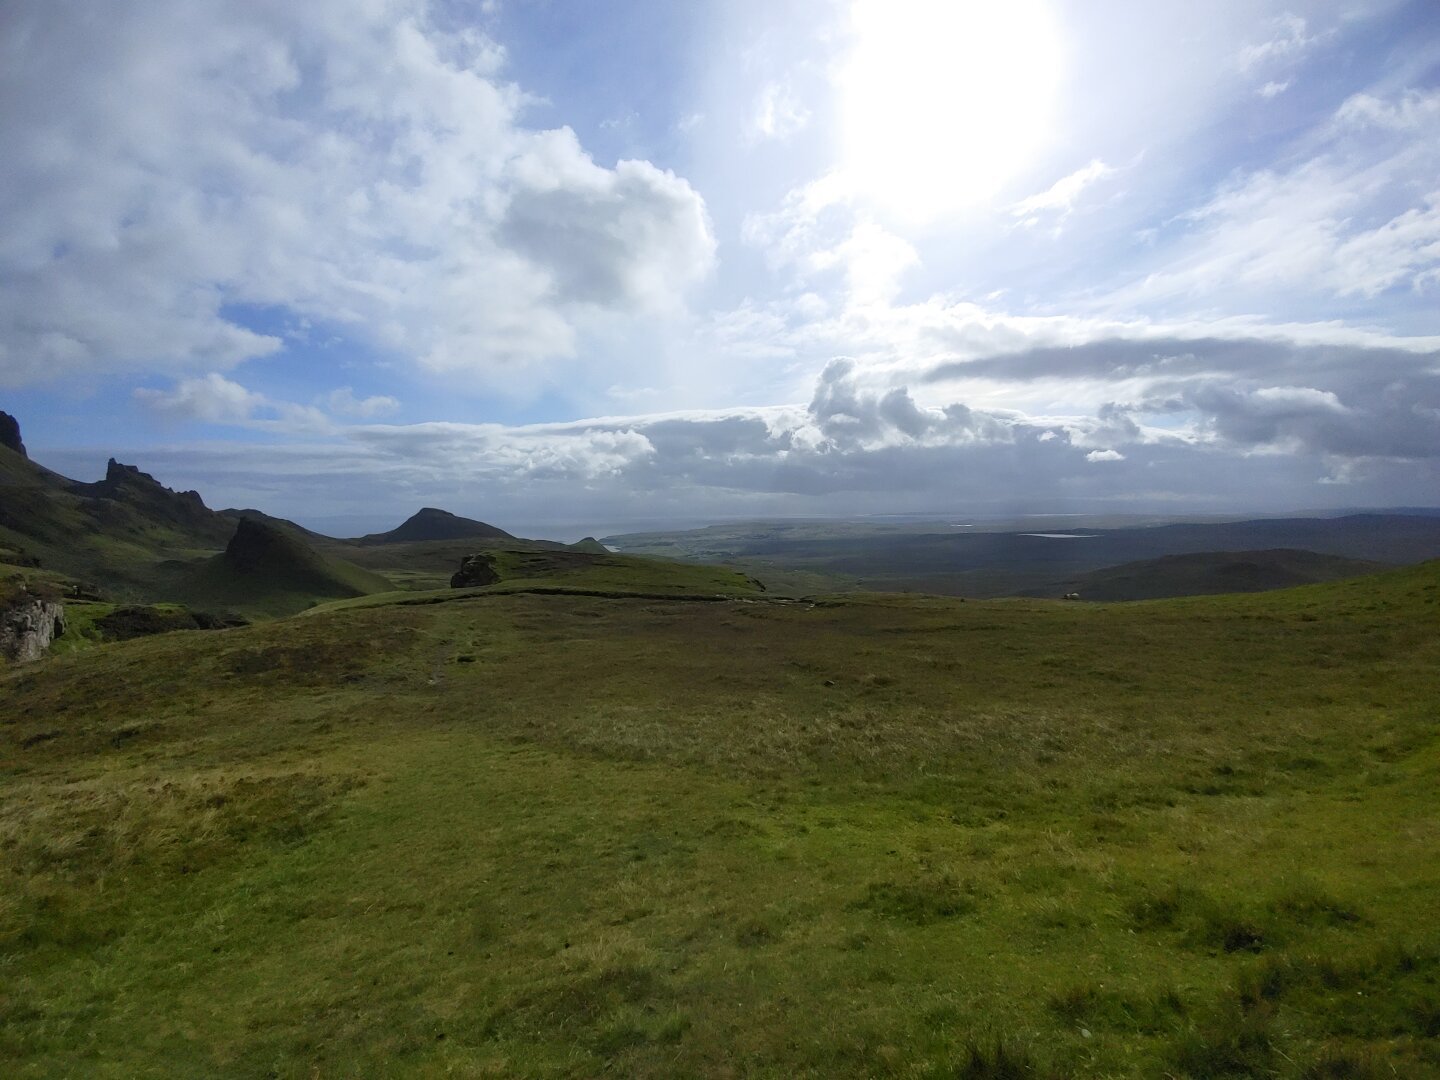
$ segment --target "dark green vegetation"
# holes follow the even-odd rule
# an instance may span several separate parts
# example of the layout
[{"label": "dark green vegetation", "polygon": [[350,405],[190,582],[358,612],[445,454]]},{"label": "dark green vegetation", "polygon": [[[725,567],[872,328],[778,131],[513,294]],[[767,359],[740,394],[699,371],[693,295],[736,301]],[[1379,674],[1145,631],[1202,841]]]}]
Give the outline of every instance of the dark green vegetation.
[{"label": "dark green vegetation", "polygon": [[318,606],[309,613],[382,605],[443,603],[483,595],[510,593],[568,594],[617,599],[673,598],[712,601],[761,597],[765,592],[764,584],[726,567],[609,554],[599,555],[555,545],[540,547],[536,545],[517,546],[513,544],[483,549],[483,558],[498,575],[496,583],[476,588],[457,588],[450,585],[429,589],[416,587]]},{"label": "dark green vegetation", "polygon": [[281,526],[249,518],[241,518],[225,551],[188,571],[174,586],[175,594],[190,603],[268,615],[292,614],[322,599],[346,598],[391,590],[393,584],[379,575],[339,559],[319,553],[295,533]]},{"label": "dark green vegetation", "polygon": [[624,552],[727,563],[763,578],[774,588],[804,592],[856,588],[991,597],[1039,591],[1067,593],[1064,582],[1095,570],[1169,555],[1291,549],[1377,563],[1402,564],[1440,557],[1440,515],[1394,513],[1322,518],[1297,518],[1093,528],[1079,524],[1083,519],[1042,519],[1020,531],[1013,524],[965,526],[941,522],[896,525],[836,522],[753,523],[718,526],[685,532],[638,534],[605,538],[607,543]]},{"label": "dark green vegetation", "polygon": [[95,599],[119,602],[177,601],[210,610],[227,609],[261,617],[288,614],[322,600],[390,589],[393,583],[334,556],[313,551],[310,542],[322,539],[298,526],[251,511],[212,511],[196,492],[174,492],[135,467],[109,460],[105,479],[96,483],[75,482],[33,463],[19,450],[0,444],[0,563],[14,571],[41,569]]},{"label": "dark green vegetation", "polygon": [[1171,597],[1264,591],[1356,577],[1388,569],[1384,564],[1294,549],[1279,549],[1263,551],[1215,552],[1168,556],[1091,571],[1025,594],[1052,597],[1075,593],[1085,600],[1108,601],[1156,599]]},{"label": "dark green vegetation", "polygon": [[15,451],[0,445],[0,548],[23,553],[25,559],[84,582],[104,582],[108,591],[121,599],[154,598],[178,566],[223,546],[235,528],[235,521],[206,508],[196,492],[175,493],[132,467],[110,461],[105,479],[93,484],[75,482],[41,467]]},{"label": "dark green vegetation", "polygon": [[[0,1056],[13,1076],[423,1076],[1372,1077],[1440,1075],[1440,817],[1440,563],[1267,594],[1116,605],[859,595],[805,602],[626,599],[513,592],[517,585],[346,601],[308,615],[229,631],[147,637],[0,672]],[[623,562],[570,576],[621,574]]]}]

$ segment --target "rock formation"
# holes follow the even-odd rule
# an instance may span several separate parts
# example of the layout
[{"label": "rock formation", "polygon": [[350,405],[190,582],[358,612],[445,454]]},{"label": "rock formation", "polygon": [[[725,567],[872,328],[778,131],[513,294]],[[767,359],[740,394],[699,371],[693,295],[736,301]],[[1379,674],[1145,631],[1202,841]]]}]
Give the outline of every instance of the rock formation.
[{"label": "rock formation", "polygon": [[55,638],[62,636],[65,630],[64,610],[61,604],[39,598],[29,598],[0,614],[0,655],[11,662],[27,662],[41,658]]},{"label": "rock formation", "polygon": [[450,583],[452,588],[462,588],[489,585],[501,580],[495,568],[493,557],[484,553],[477,553],[464,558],[458,572],[452,576]]},{"label": "rock formation", "polygon": [[0,411],[0,445],[25,457],[29,457],[21,439],[18,421],[10,414]]}]

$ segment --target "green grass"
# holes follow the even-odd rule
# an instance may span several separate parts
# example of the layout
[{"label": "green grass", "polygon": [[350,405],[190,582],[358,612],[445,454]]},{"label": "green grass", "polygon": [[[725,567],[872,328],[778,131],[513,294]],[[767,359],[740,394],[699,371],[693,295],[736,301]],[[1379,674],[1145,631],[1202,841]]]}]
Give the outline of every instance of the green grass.
[{"label": "green grass", "polygon": [[558,550],[538,550],[499,546],[481,549],[488,552],[501,579],[492,585],[460,589],[443,586],[415,588],[424,581],[401,579],[406,588],[317,605],[306,614],[397,604],[426,604],[521,592],[550,592],[618,598],[694,598],[713,600],[728,597],[763,597],[766,588],[752,577],[726,567],[691,564],[664,559]]},{"label": "green grass", "polygon": [[392,591],[393,583],[381,575],[315,549],[300,534],[282,524],[243,519],[227,550],[188,572],[175,586],[172,595],[194,606],[234,611],[249,617],[274,617],[294,614],[323,601]]},{"label": "green grass", "polygon": [[100,647],[0,675],[0,1056],[15,1076],[692,1075],[966,1077],[1426,1076],[1440,1074],[1440,932],[1432,917],[1440,869],[1434,790],[1440,777],[1440,564],[1357,581],[1263,595],[1115,605],[852,595],[804,604],[626,599],[493,591],[440,603],[367,605],[218,633],[169,635]]}]

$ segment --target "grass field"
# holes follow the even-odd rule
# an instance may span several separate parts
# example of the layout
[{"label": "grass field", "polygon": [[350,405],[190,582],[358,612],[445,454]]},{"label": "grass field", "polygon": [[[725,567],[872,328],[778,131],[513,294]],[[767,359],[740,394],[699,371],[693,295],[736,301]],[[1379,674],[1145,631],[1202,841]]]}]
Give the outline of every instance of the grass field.
[{"label": "grass field", "polygon": [[858,595],[787,604],[756,594],[724,603],[479,591],[433,603],[372,602],[224,632],[182,633],[97,647],[0,674],[0,1057],[14,1076],[1128,1076],[1440,1076],[1440,563],[1364,579],[1261,595],[1115,605]]}]

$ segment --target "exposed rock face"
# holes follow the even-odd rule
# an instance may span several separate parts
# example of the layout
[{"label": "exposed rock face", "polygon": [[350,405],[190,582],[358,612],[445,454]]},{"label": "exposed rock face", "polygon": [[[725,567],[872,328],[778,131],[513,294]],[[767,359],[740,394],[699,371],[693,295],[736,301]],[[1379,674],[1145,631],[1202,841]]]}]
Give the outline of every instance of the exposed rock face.
[{"label": "exposed rock face", "polygon": [[7,413],[0,411],[0,445],[5,447],[23,456],[28,456],[20,435],[20,430],[18,422],[15,418]]},{"label": "exposed rock face", "polygon": [[107,468],[105,482],[112,484],[117,484],[133,478],[143,480],[153,484],[158,484],[154,477],[147,473],[142,472],[137,466],[122,464],[112,457],[107,462]]},{"label": "exposed rock face", "polygon": [[106,496],[117,497],[128,488],[133,491],[149,489],[169,497],[187,512],[208,512],[198,491],[176,491],[161,484],[151,475],[142,471],[136,466],[123,464],[111,457],[107,462],[106,478],[97,486]]},{"label": "exposed rock face", "polygon": [[469,556],[463,560],[460,569],[451,579],[450,584],[452,588],[462,588],[489,585],[501,580],[495,569],[493,557],[484,553],[478,553]]},{"label": "exposed rock face", "polygon": [[55,638],[63,635],[65,627],[63,606],[58,603],[34,598],[0,614],[0,656],[14,662],[27,662],[41,658]]}]

